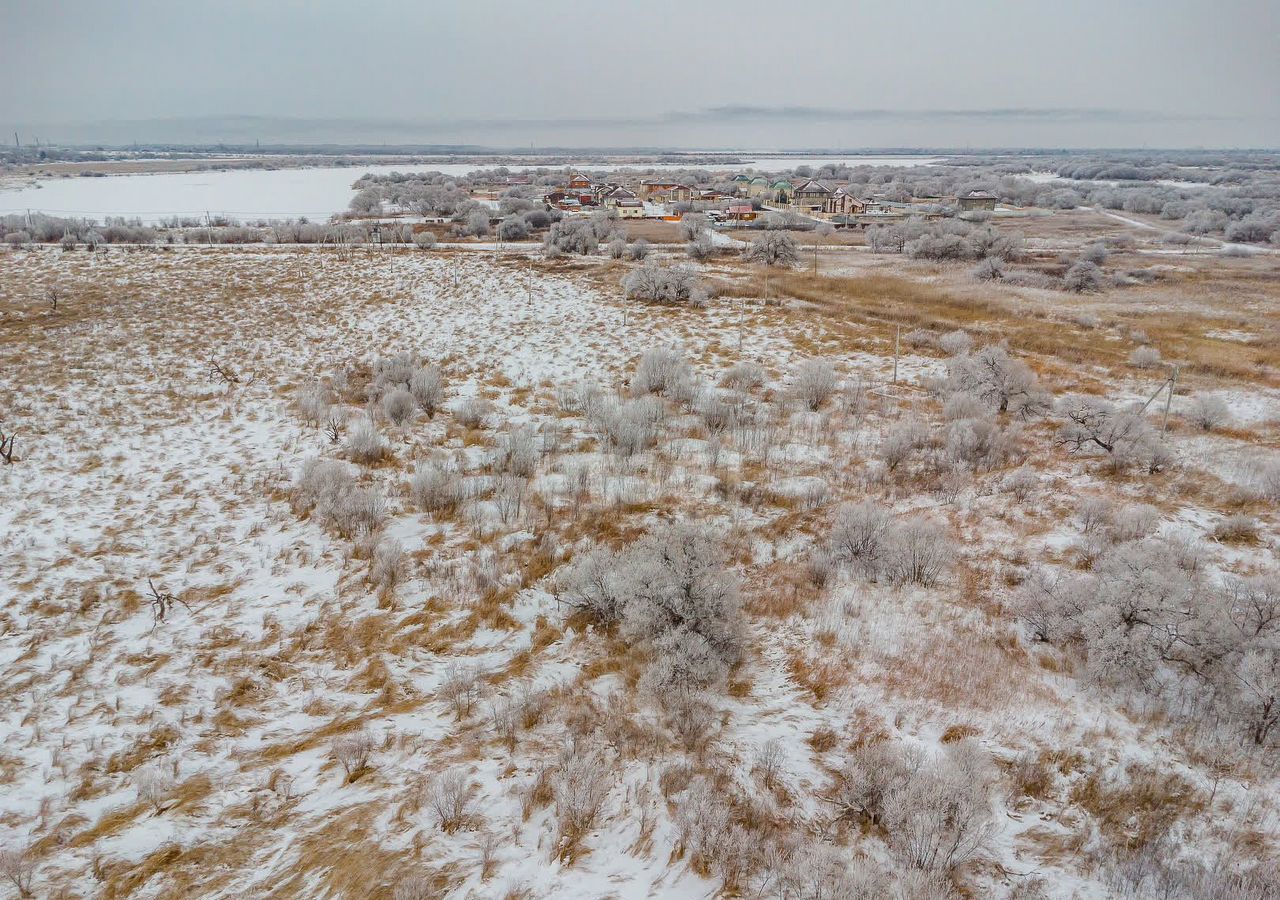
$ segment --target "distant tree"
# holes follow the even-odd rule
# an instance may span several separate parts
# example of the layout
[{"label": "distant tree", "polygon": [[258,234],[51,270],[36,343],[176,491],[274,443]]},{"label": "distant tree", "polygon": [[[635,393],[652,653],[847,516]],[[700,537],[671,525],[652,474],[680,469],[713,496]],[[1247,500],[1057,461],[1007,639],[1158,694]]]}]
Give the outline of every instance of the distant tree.
[{"label": "distant tree", "polygon": [[766,231],[753,239],[744,253],[744,257],[749,261],[773,267],[788,267],[796,265],[799,260],[799,254],[794,240],[788,233]]}]

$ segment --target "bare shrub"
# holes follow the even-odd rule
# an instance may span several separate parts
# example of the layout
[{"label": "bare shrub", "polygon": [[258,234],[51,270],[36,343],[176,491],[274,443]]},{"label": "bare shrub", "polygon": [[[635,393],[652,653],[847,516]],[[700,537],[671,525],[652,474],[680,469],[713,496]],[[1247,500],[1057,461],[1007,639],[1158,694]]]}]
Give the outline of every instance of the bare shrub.
[{"label": "bare shrub", "polygon": [[574,847],[595,825],[612,786],[612,778],[608,762],[600,755],[576,748],[562,755],[551,782],[562,843],[561,855],[572,857]]},{"label": "bare shrub", "polygon": [[1025,502],[1033,494],[1040,484],[1040,477],[1031,468],[1019,468],[1007,475],[1002,484],[1003,489],[1014,496],[1019,503]]},{"label": "bare shrub", "polygon": [[607,251],[610,258],[615,259],[622,259],[626,252],[626,241],[619,237],[611,241],[607,247]]},{"label": "bare shrub", "polygon": [[1057,442],[1071,451],[1100,450],[1107,454],[1113,470],[1120,471],[1136,464],[1144,465],[1150,471],[1156,471],[1168,464],[1167,451],[1145,418],[1136,410],[1120,410],[1104,399],[1088,396],[1065,397],[1058,407],[1065,421],[1059,430]]},{"label": "bare shrub", "polygon": [[889,472],[897,470],[910,456],[912,452],[928,444],[928,429],[918,420],[907,420],[896,425],[885,434],[880,443],[877,451]]},{"label": "bare shrub", "polygon": [[489,404],[480,398],[471,397],[463,400],[454,408],[454,416],[460,425],[472,429],[482,427],[490,411]]},{"label": "bare shrub", "polygon": [[385,502],[376,490],[359,486],[348,467],[339,461],[314,458],[305,462],[294,492],[294,503],[299,512],[312,512],[345,537],[375,533],[384,522],[386,514]]},{"label": "bare shrub", "polygon": [[332,742],[332,754],[344,770],[347,781],[351,781],[367,768],[375,746],[372,736],[367,732],[362,730],[338,737]]},{"label": "bare shrub", "polygon": [[1063,277],[1063,286],[1068,290],[1079,293],[1101,291],[1105,284],[1105,277],[1098,265],[1087,260],[1081,260],[1069,267]]},{"label": "bare shrub", "polygon": [[1153,368],[1159,365],[1161,361],[1161,355],[1158,349],[1150,346],[1141,346],[1133,350],[1128,357],[1129,364],[1137,368],[1144,369]]},{"label": "bare shrub", "polygon": [[463,488],[460,476],[455,472],[432,462],[418,467],[410,485],[410,493],[416,505],[423,511],[434,513],[445,513],[454,511],[463,501]]},{"label": "bare shrub", "polygon": [[765,370],[757,363],[749,361],[744,361],[733,366],[726,372],[721,381],[724,386],[734,390],[745,392],[753,390],[761,386],[765,379]]},{"label": "bare shrub", "polygon": [[1215,540],[1228,543],[1241,542],[1249,542],[1257,540],[1259,532],[1259,525],[1256,519],[1246,514],[1232,514],[1221,519],[1214,525],[1212,534]]},{"label": "bare shrub", "polygon": [[476,820],[473,795],[475,786],[465,771],[460,768],[454,768],[445,772],[434,781],[429,789],[427,801],[439,828],[446,833],[450,834],[470,825]]},{"label": "bare shrub", "polygon": [[383,395],[382,404],[382,411],[395,426],[402,426],[409,422],[417,408],[415,398],[409,391],[402,388],[397,388]]},{"label": "bare shrub", "polygon": [[792,390],[795,395],[808,409],[817,411],[834,393],[837,386],[837,380],[834,368],[829,361],[818,359],[810,359],[803,362],[798,368],[792,382]]},{"label": "bare shrub", "polygon": [[387,538],[379,542],[375,547],[370,568],[370,582],[379,589],[385,591],[393,591],[402,578],[407,562],[407,557],[402,544],[398,540]]},{"label": "bare shrub", "polygon": [[1148,504],[1134,504],[1120,508],[1111,518],[1110,526],[1112,538],[1119,542],[1139,540],[1152,534],[1159,525],[1160,513],[1158,509]]},{"label": "bare shrub", "polygon": [[926,329],[920,328],[916,328],[901,336],[908,346],[915,348],[921,348],[937,346],[937,336],[932,332]]},{"label": "bare shrub", "polygon": [[444,381],[441,372],[434,365],[414,371],[409,382],[409,391],[418,405],[429,418],[433,418],[435,413],[441,406],[444,396]]},{"label": "bare shrub", "polygon": [[10,883],[21,899],[35,897],[32,888],[36,870],[36,858],[27,848],[11,848],[0,851],[0,878]]},{"label": "bare shrub", "polygon": [[312,381],[305,385],[298,393],[297,402],[298,408],[304,420],[308,423],[316,427],[323,423],[329,418],[331,404],[329,391],[320,381]]},{"label": "bare shrub", "polygon": [[1080,503],[1077,509],[1077,519],[1081,529],[1085,534],[1095,533],[1109,527],[1114,517],[1114,506],[1110,500],[1102,497],[1086,497]]},{"label": "bare shrub", "polygon": [[449,705],[458,720],[462,721],[470,717],[483,692],[483,684],[480,671],[475,666],[459,666],[452,663],[447,670],[438,690],[438,698]]},{"label": "bare shrub", "polygon": [[343,448],[346,456],[356,462],[370,464],[383,460],[389,453],[389,447],[373,422],[366,418],[358,421],[348,432]]},{"label": "bare shrub", "polygon": [[1192,423],[1204,431],[1213,431],[1227,424],[1231,417],[1228,405],[1219,397],[1201,394],[1193,398],[1187,410],[1188,417]]},{"label": "bare shrub", "polygon": [[931,521],[916,517],[897,524],[890,531],[885,546],[883,567],[888,578],[895,583],[916,585],[927,587],[935,585],[949,567],[954,555],[951,542],[943,527]]},{"label": "bare shrub", "polygon": [[990,409],[977,398],[969,394],[963,393],[955,393],[948,396],[943,407],[943,418],[948,421],[952,421],[981,418],[990,414]]},{"label": "bare shrub", "polygon": [[627,258],[636,261],[643,261],[648,257],[650,250],[648,242],[643,239],[639,239],[627,246]]},{"label": "bare shrub", "polygon": [[650,648],[654,659],[643,679],[645,687],[666,702],[721,683],[729,668],[741,657],[745,636],[736,576],[727,568],[721,547],[708,533],[689,524],[661,526],[619,553],[599,548],[578,559],[558,580],[558,598],[601,624],[620,623],[622,636]]},{"label": "bare shrub", "polygon": [[157,813],[161,812],[172,798],[176,785],[174,778],[157,764],[139,770],[133,777],[139,800],[148,804]]},{"label": "bare shrub", "polygon": [[980,418],[963,419],[949,423],[945,431],[945,453],[952,462],[964,465],[980,471],[988,471],[1004,465],[1016,454],[1022,429],[1016,423],[1008,428],[1003,428],[995,421],[984,416]]},{"label": "bare shrub", "polygon": [[500,436],[493,461],[495,470],[527,479],[534,475],[541,455],[537,437],[531,427],[523,426],[514,429]]},{"label": "bare shrub", "polygon": [[990,256],[982,259],[971,271],[971,277],[980,281],[990,281],[1001,280],[1005,273],[1005,261],[998,257]]},{"label": "bare shrub", "polygon": [[437,238],[433,232],[428,230],[423,230],[414,234],[413,238],[413,242],[418,249],[427,250],[434,248],[437,242]]},{"label": "bare shrub", "polygon": [[971,351],[974,343],[972,337],[966,332],[962,330],[955,330],[942,335],[938,340],[938,347],[951,356],[959,356],[967,354]]},{"label": "bare shrub", "polygon": [[655,303],[676,304],[683,303],[693,307],[705,307],[709,299],[709,292],[694,270],[686,266],[665,267],[653,260],[647,260],[644,264],[628,272],[622,279],[622,286],[626,297]]},{"label": "bare shrub", "polygon": [[631,391],[637,395],[650,394],[669,394],[678,390],[681,384],[691,379],[692,371],[680,348],[655,348],[647,351],[641,356],[631,380]]},{"label": "bare shrub", "polygon": [[393,900],[438,900],[440,895],[429,878],[421,875],[411,875],[397,882],[393,894]]},{"label": "bare shrub", "polygon": [[887,510],[870,500],[852,504],[844,504],[838,510],[828,540],[833,557],[844,565],[850,566],[864,575],[874,577],[880,570],[885,541],[892,524],[892,516]]}]

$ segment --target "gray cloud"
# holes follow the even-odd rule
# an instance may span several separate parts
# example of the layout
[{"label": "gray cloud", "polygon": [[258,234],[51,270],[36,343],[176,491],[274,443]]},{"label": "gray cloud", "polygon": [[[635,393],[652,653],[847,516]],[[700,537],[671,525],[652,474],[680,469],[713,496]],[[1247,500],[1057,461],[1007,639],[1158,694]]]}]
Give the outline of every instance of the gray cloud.
[{"label": "gray cloud", "polygon": [[899,0],[893,4],[831,0],[798,0],[781,9],[771,0],[646,0],[616,5],[580,0],[469,0],[465,3],[386,0],[375,8],[342,0],[222,0],[214,5],[147,0],[60,0],[56,5],[0,0],[0,55],[10,71],[23,73],[22,88],[0,92],[0,127],[80,142],[299,140],[563,146],[783,147],[962,146],[1274,146],[1280,143],[1279,5],[1273,0],[1165,0],[1159,4],[1077,0],[1067,6],[1011,0],[975,0],[968,4]]}]

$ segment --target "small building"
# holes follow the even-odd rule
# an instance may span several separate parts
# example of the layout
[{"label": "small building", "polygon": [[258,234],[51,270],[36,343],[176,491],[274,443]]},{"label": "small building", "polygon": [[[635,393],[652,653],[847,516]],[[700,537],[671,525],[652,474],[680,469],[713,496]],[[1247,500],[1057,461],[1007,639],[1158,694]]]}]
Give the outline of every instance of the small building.
[{"label": "small building", "polygon": [[638,199],[633,198],[631,199],[622,199],[614,201],[613,207],[616,211],[618,217],[623,219],[638,218],[644,218],[646,214],[644,203]]},{"label": "small building", "polygon": [[747,194],[751,197],[757,197],[766,195],[770,193],[770,185],[768,179],[762,176],[757,176],[750,181],[747,186]]},{"label": "small building", "polygon": [[958,195],[956,205],[960,211],[985,210],[995,210],[998,198],[990,192],[981,190],[974,190]]},{"label": "small building", "polygon": [[590,189],[592,185],[591,179],[579,172],[575,172],[570,175],[567,183],[567,187],[570,192]]},{"label": "small building", "polygon": [[754,221],[757,217],[757,213],[750,204],[735,204],[728,206],[727,219],[733,221]]},{"label": "small building", "polygon": [[792,183],[788,180],[782,179],[772,183],[770,187],[773,198],[777,203],[784,204],[788,203],[793,193],[794,189]]}]

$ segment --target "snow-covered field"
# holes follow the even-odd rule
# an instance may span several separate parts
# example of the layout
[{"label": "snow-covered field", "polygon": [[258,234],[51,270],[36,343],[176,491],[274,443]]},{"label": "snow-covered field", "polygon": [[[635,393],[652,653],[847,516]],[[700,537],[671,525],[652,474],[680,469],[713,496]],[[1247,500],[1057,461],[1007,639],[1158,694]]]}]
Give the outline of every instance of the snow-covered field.
[{"label": "snow-covered field", "polygon": [[[67,254],[49,248],[5,253],[0,278],[0,430],[16,434],[15,462],[0,468],[0,843],[32,866],[37,897],[713,897],[719,892],[782,898],[1085,897],[1146,896],[1127,867],[1179,859],[1242,871],[1273,855],[1280,832],[1274,743],[1256,748],[1202,710],[1190,725],[1171,698],[1100,688],[1062,646],[1038,643],[1012,611],[1016,590],[1043,571],[1072,571],[1079,548],[1098,539],[1077,513],[1089,497],[1144,510],[1150,539],[1191,545],[1207,574],[1275,574],[1279,519],[1267,502],[1240,501],[1260,530],[1249,542],[1215,540],[1228,485],[1253,489],[1277,420],[1273,394],[1237,386],[1217,392],[1236,416],[1232,434],[1174,428],[1169,439],[1182,465],[1157,477],[1108,477],[1096,459],[1067,455],[1044,421],[1004,425],[1009,450],[989,465],[943,471],[925,464],[951,440],[939,401],[922,389],[946,372],[937,351],[907,352],[895,387],[888,339],[852,348],[839,324],[782,307],[722,296],[703,311],[627,305],[616,287],[621,265],[600,260],[560,265],[457,251],[393,255],[328,248],[188,249]],[[746,648],[725,683],[676,703],[648,692],[654,649],[565,605],[565,576],[595,545],[622,547],[667,522],[696,522],[714,534],[741,589]],[[919,515],[946,533],[956,556],[936,582],[865,577],[824,554],[838,506],[872,498],[900,521]],[[848,800],[857,754],[888,744],[922,755],[917,783],[972,773],[962,792],[973,829],[960,834],[946,810],[899,815],[920,798],[906,790],[863,818]],[[298,477],[312,458],[338,461],[381,510],[354,529],[304,502]],[[386,403],[398,368],[440,370],[445,400],[434,416],[415,408],[398,424]],[[647,350],[676,348],[691,371],[640,410],[636,361]],[[458,479],[456,508],[425,509],[412,478],[426,466]],[[829,362],[838,383],[809,410],[797,379],[812,356]],[[627,453],[600,422],[639,409],[647,438]],[[386,444],[380,459],[354,462],[349,443],[367,418]],[[885,447],[904,427],[922,433],[901,469]],[[744,361],[760,365],[763,383],[718,387]],[[286,171],[144,178],[290,177]],[[965,845],[924,852],[903,835]],[[132,179],[77,179],[79,187]],[[513,463],[527,441],[533,461]]]}]

